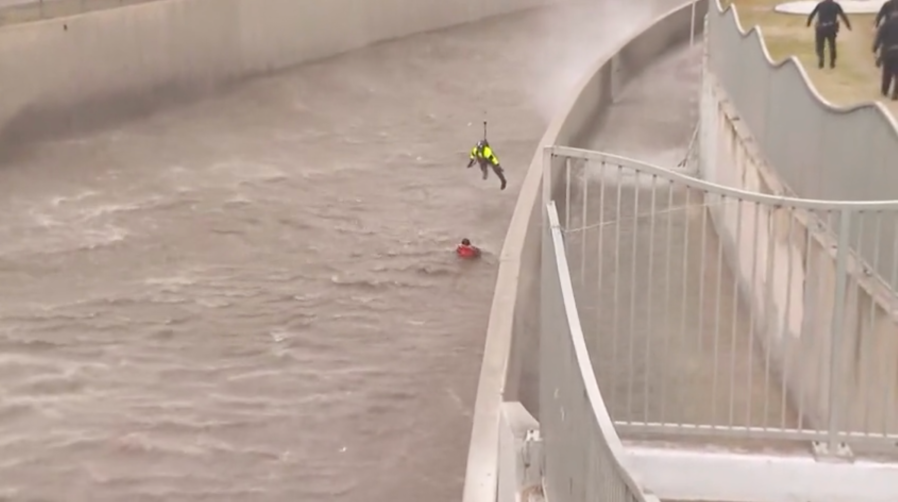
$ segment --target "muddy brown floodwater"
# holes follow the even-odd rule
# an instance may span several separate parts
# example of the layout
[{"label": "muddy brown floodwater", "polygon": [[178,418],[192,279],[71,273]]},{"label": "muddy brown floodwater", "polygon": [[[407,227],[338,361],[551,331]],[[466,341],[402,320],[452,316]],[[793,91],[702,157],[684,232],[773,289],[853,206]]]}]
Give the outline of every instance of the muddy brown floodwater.
[{"label": "muddy brown floodwater", "polygon": [[[0,499],[23,501],[455,501],[460,496],[474,394],[499,251],[522,178],[551,112],[575,78],[614,41],[622,39],[654,9],[629,7],[629,15],[614,7],[541,10],[383,44],[255,82],[187,106],[168,109],[107,129],[31,145],[0,168],[0,481]],[[509,174],[509,190],[500,193],[495,177],[483,183],[475,169],[465,170],[467,149],[479,138],[484,116],[491,122],[490,138]],[[459,264],[451,249],[464,236],[486,249],[484,261]]]}]

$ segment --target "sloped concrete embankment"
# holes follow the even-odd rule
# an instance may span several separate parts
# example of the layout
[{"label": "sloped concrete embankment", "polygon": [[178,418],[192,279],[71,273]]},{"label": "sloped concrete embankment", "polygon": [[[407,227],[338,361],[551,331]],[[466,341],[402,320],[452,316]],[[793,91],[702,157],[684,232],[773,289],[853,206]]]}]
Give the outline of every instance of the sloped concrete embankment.
[{"label": "sloped concrete embankment", "polygon": [[555,0],[379,0],[163,0],[57,19],[0,28],[0,138],[8,145],[101,125],[110,121],[149,112],[159,105],[198,97],[220,86],[338,54],[386,40],[555,3]]}]

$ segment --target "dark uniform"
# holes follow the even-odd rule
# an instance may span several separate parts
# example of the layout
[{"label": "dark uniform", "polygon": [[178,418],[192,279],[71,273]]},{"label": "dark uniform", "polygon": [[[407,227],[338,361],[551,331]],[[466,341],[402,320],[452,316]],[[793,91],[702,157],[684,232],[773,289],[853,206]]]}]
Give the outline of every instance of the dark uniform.
[{"label": "dark uniform", "polygon": [[830,54],[830,68],[834,68],[837,54],[836,45],[836,40],[839,29],[839,17],[843,20],[849,30],[851,29],[850,21],[844,12],[840,4],[834,0],[823,0],[818,3],[810,14],[807,21],[807,26],[810,26],[815,16],[817,17],[817,23],[815,27],[815,47],[818,58],[818,67],[823,69],[824,63],[824,54],[825,44],[829,46]]},{"label": "dark uniform", "polygon": [[[887,20],[878,28],[873,48],[874,53],[879,50],[882,63],[882,73],[881,92],[884,97],[889,95],[890,88],[892,87],[893,80],[898,79],[898,9],[890,13]],[[891,90],[891,100],[898,100],[898,84]]]},{"label": "dark uniform", "polygon": [[881,26],[882,23],[887,20],[891,12],[898,7],[898,1],[894,0],[888,0],[884,2],[876,16],[874,26],[877,27]]},{"label": "dark uniform", "polygon": [[486,180],[488,176],[488,171],[491,167],[501,182],[501,190],[505,189],[507,184],[503,169],[500,164],[498,159],[486,140],[484,139],[476,144],[471,150],[470,155],[470,160],[467,166],[469,168],[473,166],[476,161],[479,165],[483,174],[483,179]]}]

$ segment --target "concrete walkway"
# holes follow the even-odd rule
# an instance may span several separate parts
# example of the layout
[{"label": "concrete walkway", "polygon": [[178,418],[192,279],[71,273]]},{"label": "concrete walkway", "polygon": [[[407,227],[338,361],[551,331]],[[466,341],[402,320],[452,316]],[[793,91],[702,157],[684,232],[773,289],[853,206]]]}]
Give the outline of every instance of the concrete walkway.
[{"label": "concrete walkway", "polygon": [[669,449],[632,445],[628,447],[629,466],[647,488],[664,500],[686,501],[690,500],[744,502],[895,502],[898,498],[898,464],[858,460],[852,463],[817,461],[809,455],[796,454],[791,456],[701,450]]}]

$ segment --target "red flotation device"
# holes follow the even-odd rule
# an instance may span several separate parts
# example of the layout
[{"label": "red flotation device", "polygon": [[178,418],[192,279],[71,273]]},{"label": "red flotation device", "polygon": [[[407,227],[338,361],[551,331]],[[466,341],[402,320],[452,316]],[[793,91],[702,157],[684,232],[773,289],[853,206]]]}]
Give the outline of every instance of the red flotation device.
[{"label": "red flotation device", "polygon": [[463,239],[461,243],[456,247],[456,253],[459,258],[468,259],[472,259],[480,257],[481,253],[480,249],[472,245],[468,239]]}]

